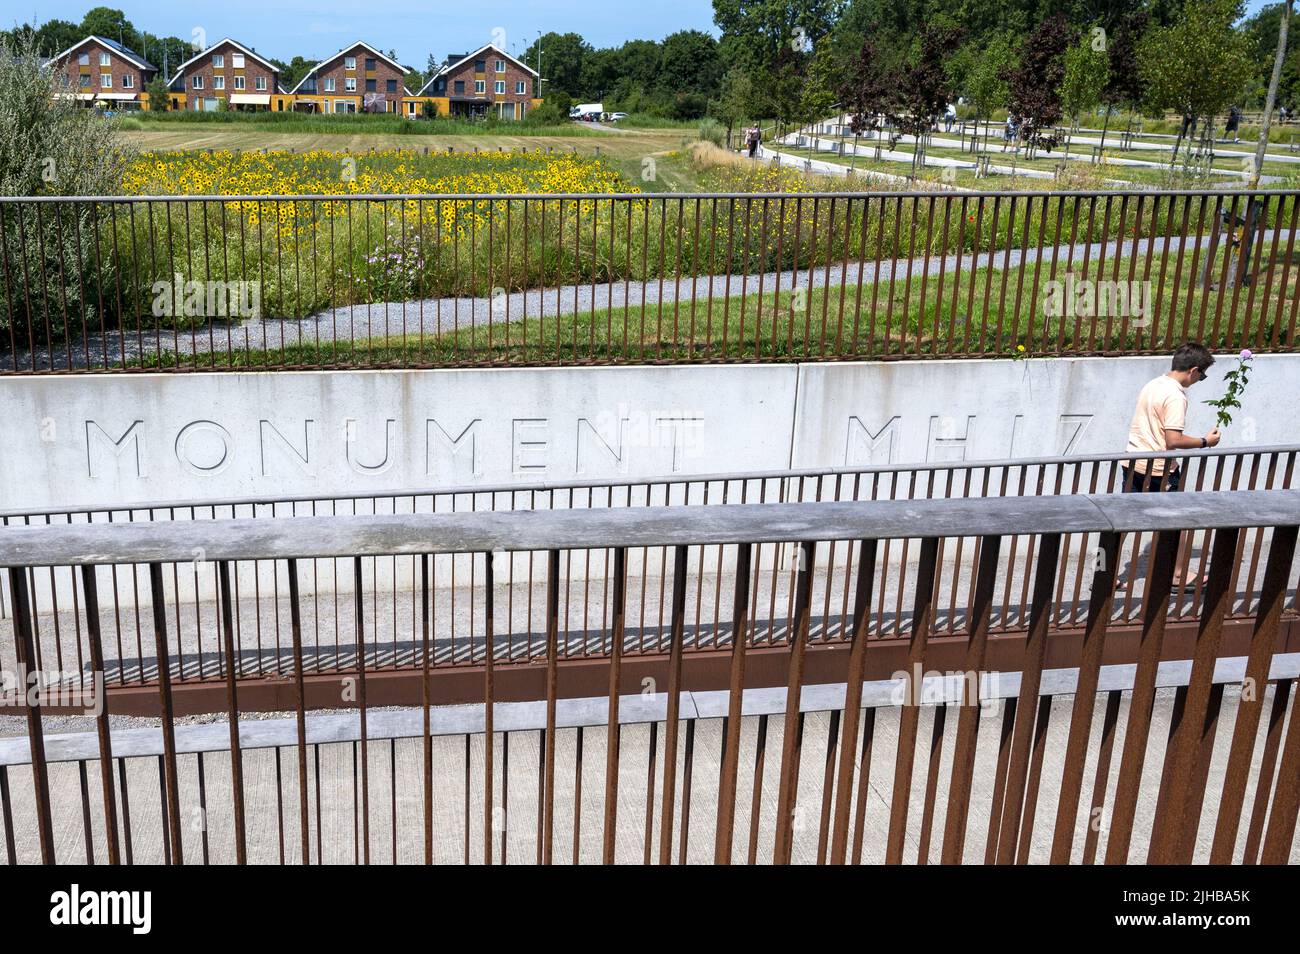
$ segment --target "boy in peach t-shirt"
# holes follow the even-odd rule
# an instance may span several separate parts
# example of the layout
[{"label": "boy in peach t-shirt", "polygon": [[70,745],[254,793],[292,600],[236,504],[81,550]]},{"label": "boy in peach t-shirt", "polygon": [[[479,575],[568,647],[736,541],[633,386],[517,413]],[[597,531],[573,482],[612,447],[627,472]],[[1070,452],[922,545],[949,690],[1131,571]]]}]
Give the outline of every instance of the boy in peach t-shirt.
[{"label": "boy in peach t-shirt", "polygon": [[[1188,341],[1175,351],[1170,371],[1148,382],[1139,393],[1129,432],[1126,451],[1151,454],[1177,450],[1215,447],[1221,438],[1216,426],[1201,438],[1184,435],[1188,399],[1186,389],[1204,378],[1214,359],[1205,347]],[[1125,464],[1123,490],[1129,492],[1178,490],[1181,475],[1176,461],[1138,457]]]}]

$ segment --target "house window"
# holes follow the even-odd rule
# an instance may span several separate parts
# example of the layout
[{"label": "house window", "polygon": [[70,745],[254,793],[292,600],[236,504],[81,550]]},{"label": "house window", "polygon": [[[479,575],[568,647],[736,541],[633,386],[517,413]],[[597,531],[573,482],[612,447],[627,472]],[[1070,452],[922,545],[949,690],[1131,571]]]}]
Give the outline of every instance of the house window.
[{"label": "house window", "polygon": [[365,62],[365,67],[367,71],[374,71],[376,68],[376,59],[368,57]]},{"label": "house window", "polygon": [[475,80],[475,93],[480,94],[485,93],[485,81],[481,80]]},{"label": "house window", "polygon": [[107,89],[112,88],[112,74],[101,74],[100,79],[100,87]]},{"label": "house window", "polygon": [[499,59],[495,61],[495,73],[504,73],[506,68],[505,60]]},{"label": "house window", "polygon": [[350,92],[356,92],[356,77],[345,77],[345,91]]},{"label": "house window", "polygon": [[234,69],[243,69],[245,66],[245,59],[243,53],[232,53],[232,65]]},{"label": "house window", "polygon": [[457,95],[463,95],[465,91],[465,86],[464,81],[454,81],[454,93]]},{"label": "house window", "polygon": [[91,85],[91,78],[89,74],[80,74],[79,79],[79,85],[83,88],[89,88]]},{"label": "house window", "polygon": [[386,91],[389,93],[397,93],[397,81],[392,79],[386,81]]},{"label": "house window", "polygon": [[366,92],[377,92],[376,80],[372,78],[368,78],[366,81]]},{"label": "house window", "polygon": [[78,58],[79,65],[84,66],[90,66],[90,58],[89,53],[81,53]]},{"label": "house window", "polygon": [[486,60],[480,59],[475,61],[475,66],[474,68],[476,73],[484,73],[486,70]]},{"label": "house window", "polygon": [[192,89],[197,90],[202,90],[204,87],[204,79],[202,75],[194,75],[192,78]]},{"label": "house window", "polygon": [[526,92],[526,81],[518,81],[516,84],[516,94],[520,95],[524,95]]},{"label": "house window", "polygon": [[356,68],[356,58],[353,56],[347,56],[344,60],[344,64],[345,70],[354,71]]},{"label": "house window", "polygon": [[224,54],[214,54],[212,57],[212,66],[217,69],[224,68]]},{"label": "house window", "polygon": [[246,86],[245,76],[241,75],[236,75],[234,78],[234,88],[237,90],[244,90]]},{"label": "house window", "polygon": [[225,90],[225,77],[221,75],[214,75],[214,83],[213,90]]},{"label": "house window", "polygon": [[326,77],[324,80],[324,92],[335,92],[335,79],[332,77]]},{"label": "house window", "polygon": [[106,52],[100,52],[100,65],[103,67],[107,67],[111,65],[111,55]]},{"label": "house window", "polygon": [[497,94],[505,94],[505,81],[497,80],[494,85],[494,92]]},{"label": "house window", "polygon": [[123,76],[122,88],[127,89],[134,89],[134,77],[129,74]]},{"label": "house window", "polygon": [[267,78],[264,76],[257,76],[255,79],[255,88],[260,91],[265,91],[267,88]]}]

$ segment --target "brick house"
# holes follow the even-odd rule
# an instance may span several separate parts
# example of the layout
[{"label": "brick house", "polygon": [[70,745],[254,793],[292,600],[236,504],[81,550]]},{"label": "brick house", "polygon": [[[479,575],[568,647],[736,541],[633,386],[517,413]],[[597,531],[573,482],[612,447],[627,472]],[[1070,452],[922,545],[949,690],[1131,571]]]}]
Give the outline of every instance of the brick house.
[{"label": "brick house", "polygon": [[357,42],[315,65],[292,90],[295,109],[325,113],[369,112],[399,114],[403,99],[412,96],[404,83],[406,67],[362,42]]},{"label": "brick house", "polygon": [[540,102],[534,95],[534,86],[539,74],[520,61],[489,44],[469,54],[452,54],[420,91],[419,97],[431,100],[438,114],[465,117],[493,115],[501,119],[523,119],[530,108]]},{"label": "brick house", "polygon": [[291,100],[279,82],[279,68],[247,47],[228,37],[199,53],[179,66],[167,83],[173,108],[194,111],[214,111],[223,100],[230,109],[283,111],[290,108]]},{"label": "brick house", "polygon": [[47,61],[45,66],[51,66],[67,78],[68,89],[65,95],[71,95],[86,105],[106,104],[118,109],[139,109],[148,99],[143,93],[145,86],[159,71],[141,56],[117,42],[100,36],[90,35]]}]

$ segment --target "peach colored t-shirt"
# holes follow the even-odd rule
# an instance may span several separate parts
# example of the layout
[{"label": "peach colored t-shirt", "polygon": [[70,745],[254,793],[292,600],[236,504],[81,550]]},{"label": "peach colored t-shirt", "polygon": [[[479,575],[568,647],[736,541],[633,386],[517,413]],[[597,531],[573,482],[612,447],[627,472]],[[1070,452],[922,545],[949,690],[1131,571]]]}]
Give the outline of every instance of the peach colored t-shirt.
[{"label": "peach colored t-shirt", "polygon": [[[1131,422],[1126,451],[1161,452],[1168,450],[1164,433],[1166,429],[1184,430],[1188,399],[1185,388],[1169,375],[1162,375],[1147,383],[1139,393],[1135,411]],[[1140,473],[1147,473],[1148,462],[1152,464],[1152,473],[1159,476],[1165,472],[1166,460],[1149,461],[1137,460],[1134,468]]]}]

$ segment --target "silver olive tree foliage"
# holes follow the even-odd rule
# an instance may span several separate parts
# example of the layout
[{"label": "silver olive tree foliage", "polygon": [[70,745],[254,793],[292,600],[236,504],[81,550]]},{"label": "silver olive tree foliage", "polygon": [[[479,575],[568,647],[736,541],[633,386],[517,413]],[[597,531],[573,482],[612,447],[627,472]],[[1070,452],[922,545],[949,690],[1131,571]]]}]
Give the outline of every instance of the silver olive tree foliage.
[{"label": "silver olive tree foliage", "polygon": [[[65,75],[45,65],[32,37],[10,35],[0,45],[0,196],[76,196],[117,194],[134,151],[120,139],[113,119],[77,103]],[[108,293],[116,263],[99,243],[104,231],[103,214],[82,203],[31,204],[0,204],[3,244],[0,251],[0,348],[38,345],[110,321],[118,308]],[[102,290],[105,314],[99,313]]]}]

